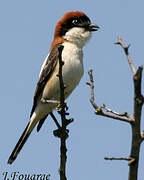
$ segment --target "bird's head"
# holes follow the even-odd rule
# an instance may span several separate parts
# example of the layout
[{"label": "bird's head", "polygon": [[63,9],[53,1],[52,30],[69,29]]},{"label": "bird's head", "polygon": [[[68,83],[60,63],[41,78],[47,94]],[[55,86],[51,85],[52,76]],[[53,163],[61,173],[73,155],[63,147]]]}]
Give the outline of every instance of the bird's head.
[{"label": "bird's head", "polygon": [[65,14],[64,15],[56,25],[54,37],[54,40],[65,40],[75,44],[81,47],[83,47],[85,43],[89,40],[92,31],[97,31],[99,28],[99,26],[95,24],[92,24],[88,16],[82,12],[76,11],[74,12],[69,12]]}]

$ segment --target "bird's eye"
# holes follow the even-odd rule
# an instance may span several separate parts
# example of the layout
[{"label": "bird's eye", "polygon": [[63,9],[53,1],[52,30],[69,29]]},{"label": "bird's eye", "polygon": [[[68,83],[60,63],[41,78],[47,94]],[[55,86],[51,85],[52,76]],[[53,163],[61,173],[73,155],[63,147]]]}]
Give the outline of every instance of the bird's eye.
[{"label": "bird's eye", "polygon": [[75,25],[79,24],[78,23],[78,20],[76,19],[75,19],[71,22]]}]

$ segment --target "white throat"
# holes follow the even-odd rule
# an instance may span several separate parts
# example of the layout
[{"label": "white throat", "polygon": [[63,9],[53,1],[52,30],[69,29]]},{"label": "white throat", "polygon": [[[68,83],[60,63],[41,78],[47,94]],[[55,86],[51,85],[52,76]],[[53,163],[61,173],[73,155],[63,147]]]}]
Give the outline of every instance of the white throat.
[{"label": "white throat", "polygon": [[91,32],[89,31],[87,31],[83,28],[79,27],[75,27],[71,29],[67,32],[66,33],[63,37],[65,39],[72,43],[73,43],[79,47],[82,48],[85,44],[90,38],[91,36]]}]

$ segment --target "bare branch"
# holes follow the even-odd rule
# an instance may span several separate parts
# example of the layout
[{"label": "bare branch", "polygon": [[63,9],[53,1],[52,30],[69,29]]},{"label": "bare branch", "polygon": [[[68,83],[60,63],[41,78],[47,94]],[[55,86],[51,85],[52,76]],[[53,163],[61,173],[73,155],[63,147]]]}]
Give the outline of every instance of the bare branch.
[{"label": "bare branch", "polygon": [[137,103],[142,105],[143,103],[143,97],[141,93],[141,86],[142,76],[143,66],[139,66],[137,72],[136,70],[136,74],[133,76],[134,82],[135,95],[135,99]]},{"label": "bare branch", "polygon": [[131,45],[126,46],[123,41],[123,39],[119,36],[118,35],[118,40],[115,44],[121,45],[121,46],[123,49],[125,53],[129,64],[132,72],[134,76],[136,72],[136,70],[133,63],[132,64],[132,60],[129,54],[128,50],[130,46]]},{"label": "bare branch", "polygon": [[[119,35],[118,40],[119,41],[114,44],[120,44],[123,49],[128,60],[129,65],[133,74],[134,90],[134,108],[133,115],[131,116],[126,113],[119,113],[115,111],[112,110],[104,105],[101,107],[97,106],[97,105],[94,101],[94,83],[93,79],[92,70],[90,70],[88,74],[89,74],[90,82],[86,83],[90,86],[91,90],[91,96],[90,101],[95,110],[95,113],[98,115],[104,116],[106,117],[115,119],[123,121],[128,122],[131,124],[132,132],[132,142],[131,149],[130,158],[104,158],[107,160],[128,160],[128,165],[130,166],[129,175],[129,180],[137,180],[138,170],[139,158],[140,150],[140,146],[141,144],[144,140],[144,132],[141,132],[141,115],[142,107],[144,103],[144,97],[141,93],[141,89],[142,77],[143,66],[138,67],[137,72],[132,62],[132,60],[130,56],[128,50],[129,48],[130,47],[125,45],[121,37]],[[106,112],[102,111],[105,110]]]},{"label": "bare branch", "polygon": [[53,113],[51,111],[50,115],[54,121],[58,129],[62,128],[61,127],[59,123]]},{"label": "bare branch", "polygon": [[103,158],[106,160],[111,160],[109,161],[116,160],[120,161],[118,160],[122,161],[120,160],[128,161],[128,165],[131,166],[135,161],[135,159],[130,157],[126,158],[122,157],[110,157],[112,158],[108,157]]},{"label": "bare branch", "polygon": [[118,116],[121,116],[124,117],[122,116],[126,117],[130,117],[127,112],[119,113],[113,110],[112,110],[109,108],[104,104],[103,103],[102,109],[106,110],[106,112],[110,112],[111,113]]},{"label": "bare branch", "polygon": [[100,112],[96,112],[97,115],[99,115],[110,118],[115,119],[113,120],[118,120],[129,123],[134,123],[134,119],[132,118],[126,118],[121,116],[110,114],[102,111]]},{"label": "bare branch", "polygon": [[134,159],[130,157],[126,158],[122,157],[110,157],[112,158],[108,157],[103,158],[106,160],[112,160],[110,161],[115,160],[122,160],[129,161],[134,160]]},{"label": "bare branch", "polygon": [[91,89],[91,96],[90,101],[93,106],[95,110],[99,108],[96,104],[94,98],[94,84],[92,72],[92,69],[88,71],[89,77],[90,78],[90,82],[87,82],[87,85],[89,85]]},{"label": "bare branch", "polygon": [[141,114],[143,102],[143,98],[144,98],[141,93],[141,89],[142,73],[143,67],[141,66],[136,70],[132,62],[132,60],[128,52],[128,50],[129,46],[125,46],[125,45],[121,37],[119,35],[118,40],[119,41],[115,44],[120,44],[122,48],[123,48],[128,60],[130,66],[133,73],[134,87],[134,110],[133,117],[135,121],[135,123],[133,124],[131,124],[132,130],[132,139],[131,152],[130,157],[132,157],[135,159],[134,163],[129,163],[130,167],[129,176],[129,180],[137,180],[138,169],[139,157],[140,149],[140,145],[143,140],[143,138],[141,135],[140,129],[141,121]]},{"label": "bare branch", "polygon": [[130,164],[129,179],[130,180],[137,180],[138,170],[139,159],[140,149],[141,141],[142,143],[143,139],[141,136],[141,132],[140,128],[141,124],[141,114],[143,102],[143,97],[141,93],[141,89],[142,73],[143,68],[141,67],[140,66],[136,72],[133,77],[134,81],[134,114],[133,114],[135,121],[135,125],[132,125],[132,140],[131,151],[130,156],[135,158],[135,160],[136,160],[134,164]]},{"label": "bare branch", "polygon": [[66,115],[65,108],[66,106],[64,100],[65,100],[64,97],[64,88],[65,90],[62,74],[62,68],[64,64],[61,58],[63,47],[61,44],[58,48],[59,52],[59,74],[57,76],[59,77],[60,89],[60,105],[61,109],[60,112],[62,124],[61,130],[61,134],[60,138],[61,142],[60,151],[61,155],[60,156],[60,166],[59,170],[60,176],[60,180],[67,180],[66,175],[66,162],[67,158],[66,151],[67,153],[66,142],[67,134],[66,127],[67,123],[66,125],[66,117],[65,113]]},{"label": "bare branch", "polygon": [[[95,110],[95,113],[98,115],[104,116],[110,118],[117,120],[121,120],[121,121],[129,123],[133,123],[134,122],[133,118],[129,116],[130,117],[121,117],[123,116],[119,113],[115,114],[117,113],[109,114],[113,112],[112,109],[110,113],[105,112],[102,110],[106,108],[107,107],[103,108],[105,107],[100,107],[95,103],[94,98],[94,84],[92,70],[90,70],[88,71],[90,82],[85,83],[90,86],[91,90],[91,96],[90,101]],[[108,112],[108,109],[107,110]]]}]

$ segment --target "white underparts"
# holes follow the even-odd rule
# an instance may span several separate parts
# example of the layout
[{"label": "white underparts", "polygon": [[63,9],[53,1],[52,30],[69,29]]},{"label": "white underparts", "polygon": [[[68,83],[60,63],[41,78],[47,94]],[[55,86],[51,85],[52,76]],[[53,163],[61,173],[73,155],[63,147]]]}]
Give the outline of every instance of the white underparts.
[{"label": "white underparts", "polygon": [[73,43],[78,46],[82,48],[85,44],[90,38],[91,37],[91,33],[90,31],[86,31],[85,28],[79,27],[74,27],[72,28],[66,32],[66,34],[62,37],[67,40],[68,40],[68,41]]},{"label": "white underparts", "polygon": [[[91,32],[87,31],[83,28],[79,28],[75,27],[68,31],[63,38],[67,40],[62,44],[64,47],[62,53],[62,61],[64,61],[64,65],[62,70],[64,83],[66,87],[65,90],[65,98],[67,98],[72,92],[79,83],[84,71],[83,68],[83,53],[82,49],[84,45],[89,39],[91,35]],[[59,101],[60,95],[59,83],[59,79],[57,76],[59,68],[59,63],[57,63],[56,68],[55,66],[54,72],[48,81],[45,85],[41,98],[48,100],[54,100]],[[56,109],[57,104],[51,103],[42,103],[39,99],[36,108],[34,112],[36,116],[37,122],[40,118],[41,119],[51,112],[55,107]],[[42,66],[40,73],[40,75],[45,65],[46,59],[45,61]],[[48,57],[45,58],[47,59]]]}]

